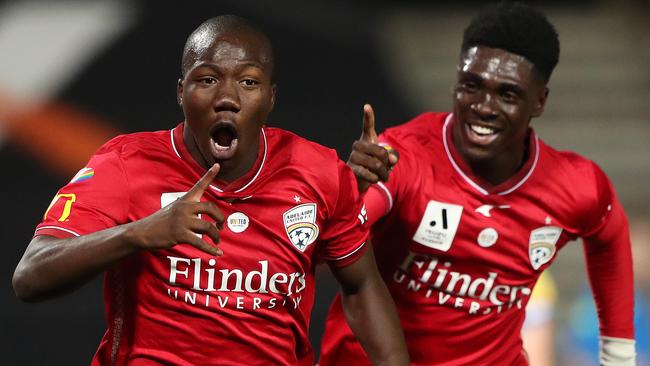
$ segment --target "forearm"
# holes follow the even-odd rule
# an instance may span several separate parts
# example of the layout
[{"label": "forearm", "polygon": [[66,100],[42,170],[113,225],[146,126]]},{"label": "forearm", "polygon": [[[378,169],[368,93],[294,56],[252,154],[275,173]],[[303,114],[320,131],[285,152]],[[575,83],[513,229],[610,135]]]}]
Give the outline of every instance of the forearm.
[{"label": "forearm", "polygon": [[33,239],[15,270],[13,278],[13,286],[17,296],[24,301],[38,301],[53,297],[73,290],[113,264],[131,254],[137,250],[130,233],[130,223],[86,235],[61,239],[49,236],[38,236]]},{"label": "forearm", "polygon": [[361,344],[374,365],[409,365],[408,353],[394,303],[378,271],[375,261],[371,244],[367,242],[368,248],[361,258],[351,265],[341,268],[333,268],[333,272],[341,286],[341,292],[342,306],[349,326]]},{"label": "forearm", "polygon": [[342,291],[342,303],[347,322],[374,365],[409,365],[409,360],[403,335],[393,302],[383,282],[379,279],[369,281],[355,293],[346,293]]}]

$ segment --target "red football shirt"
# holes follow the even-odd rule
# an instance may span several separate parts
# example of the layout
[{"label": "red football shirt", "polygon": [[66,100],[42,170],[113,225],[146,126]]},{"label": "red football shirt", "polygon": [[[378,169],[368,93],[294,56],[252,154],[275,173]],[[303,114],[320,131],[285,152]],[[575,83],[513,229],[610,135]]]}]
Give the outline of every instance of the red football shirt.
[{"label": "red football shirt", "polygon": [[[318,261],[325,261],[335,266],[345,266],[357,260],[364,251],[367,229],[358,217],[363,207],[352,172],[337,156],[336,152],[276,128],[263,128],[257,162],[247,175],[229,184],[216,181],[202,198],[215,202],[227,217],[219,245],[225,254],[221,257],[213,257],[189,245],[181,244],[168,250],[142,251],[114,265],[105,274],[105,308],[108,327],[93,361],[95,365],[127,364],[132,365],[168,364],[181,365],[291,365],[312,363],[312,348],[308,340],[309,318],[314,299],[314,270]],[[119,136],[102,147],[82,170],[56,195],[36,233],[62,237],[86,234],[146,217],[182,195],[206,172],[193,159],[182,142],[182,124],[173,130]]]},{"label": "red football shirt", "polygon": [[[584,239],[588,269],[598,305],[602,334],[613,337],[633,338],[632,313],[632,268],[627,220],[606,175],[592,162],[570,152],[559,152],[546,145],[530,130],[528,159],[518,173],[506,182],[493,186],[474,175],[455,150],[451,138],[453,115],[444,113],[426,113],[405,124],[388,130],[378,138],[400,152],[400,159],[387,183],[372,186],[365,198],[367,213],[373,225],[372,236],[378,265],[397,306],[413,365],[526,365],[520,333],[529,296],[541,272],[551,264],[558,252],[566,243],[579,237]],[[347,326],[337,297],[329,313],[322,348],[321,366],[347,364],[361,365],[370,364]]]}]

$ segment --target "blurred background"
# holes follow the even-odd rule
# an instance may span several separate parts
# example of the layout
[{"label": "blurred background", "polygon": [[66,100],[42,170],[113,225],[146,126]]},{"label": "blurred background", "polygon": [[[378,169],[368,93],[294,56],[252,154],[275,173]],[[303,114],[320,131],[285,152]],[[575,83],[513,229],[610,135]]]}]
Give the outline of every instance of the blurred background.
[{"label": "blurred background", "polygon": [[[268,125],[283,127],[335,149],[346,160],[352,142],[359,136],[363,103],[371,103],[376,110],[378,130],[403,122],[426,110],[448,111],[462,30],[485,1],[344,1],[340,0],[288,1],[136,1],[98,0],[0,1],[0,163],[4,178],[0,180],[3,203],[0,237],[7,251],[0,258],[0,352],[6,365],[88,365],[104,331],[101,283],[99,278],[67,297],[36,304],[18,303],[11,287],[11,275],[54,193],[80,169],[97,147],[116,134],[147,130],[170,129],[183,119],[175,95],[184,38],[203,20],[216,15],[233,13],[249,18],[266,30],[275,45],[278,97]],[[576,151],[598,162],[611,178],[631,220],[636,270],[638,351],[647,357],[650,352],[650,153],[650,0],[533,1],[547,14],[560,33],[561,60],[549,84],[551,91],[545,114],[532,123],[539,135],[554,147]],[[550,270],[555,284],[547,287],[530,319],[528,330],[547,328],[547,338],[533,338],[532,345],[542,347],[551,365],[596,365],[597,325],[585,277],[581,243],[568,244]],[[320,268],[311,333],[316,350],[325,313],[336,288],[326,268]],[[650,358],[640,359],[639,365],[650,365]]]}]

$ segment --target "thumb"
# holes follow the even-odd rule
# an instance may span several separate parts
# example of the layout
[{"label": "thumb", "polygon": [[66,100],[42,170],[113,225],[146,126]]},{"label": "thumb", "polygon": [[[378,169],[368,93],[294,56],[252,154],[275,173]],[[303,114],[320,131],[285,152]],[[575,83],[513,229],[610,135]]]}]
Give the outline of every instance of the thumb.
[{"label": "thumb", "polygon": [[189,200],[199,202],[202,196],[209,186],[210,184],[220,171],[220,164],[214,164],[195,184],[187,193],[183,198]]},{"label": "thumb", "polygon": [[375,117],[373,109],[370,104],[365,104],[363,108],[363,127],[361,136],[359,140],[375,143],[377,142],[377,134],[375,128]]}]

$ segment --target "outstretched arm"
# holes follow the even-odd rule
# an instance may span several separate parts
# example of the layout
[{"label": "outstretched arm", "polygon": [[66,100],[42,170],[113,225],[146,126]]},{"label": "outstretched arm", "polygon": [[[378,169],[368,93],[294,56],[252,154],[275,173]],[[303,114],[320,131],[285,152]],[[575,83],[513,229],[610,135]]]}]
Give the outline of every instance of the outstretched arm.
[{"label": "outstretched arm", "polygon": [[360,259],[348,266],[340,268],[331,267],[333,272],[341,286],[342,305],[348,324],[368,355],[374,365],[409,365],[409,358],[405,342],[393,301],[385,285],[378,272],[370,243],[367,243],[368,249]]},{"label": "outstretched arm", "polygon": [[195,215],[202,213],[210,215],[220,227],[223,222],[223,214],[213,202],[200,202],[200,198],[219,171],[219,166],[215,165],[181,198],[151,215],[138,221],[103,230],[86,235],[61,239],[45,235],[36,236],[30,243],[16,269],[12,280],[15,293],[23,301],[38,301],[69,292],[87,281],[113,264],[139,250],[153,250],[169,248],[179,243],[188,243],[212,255],[221,255],[221,250],[197,237],[195,233],[208,235],[215,244],[219,242],[219,229],[216,225],[200,219]]}]

